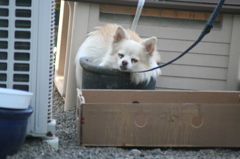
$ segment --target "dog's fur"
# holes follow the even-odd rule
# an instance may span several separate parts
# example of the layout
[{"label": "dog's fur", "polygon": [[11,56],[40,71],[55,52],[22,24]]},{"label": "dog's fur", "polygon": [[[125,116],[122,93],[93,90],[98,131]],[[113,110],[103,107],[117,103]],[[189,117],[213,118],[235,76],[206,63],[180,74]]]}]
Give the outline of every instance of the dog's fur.
[{"label": "dog's fur", "polygon": [[[93,63],[99,66],[113,68],[117,69],[121,71],[130,71],[128,70],[136,71],[140,71],[156,67],[158,62],[160,62],[160,55],[156,50],[156,46],[157,38],[153,37],[145,39],[141,39],[136,33],[130,30],[124,29],[120,26],[115,24],[108,24],[102,27],[98,27],[97,30],[90,33],[87,38],[80,47],[75,59],[76,65],[76,74],[77,84],[80,89],[81,85],[81,77],[82,69],[79,63],[80,58],[85,57]],[[161,70],[159,69],[153,71],[142,73],[131,73],[131,80],[134,84],[138,84],[145,81],[149,82],[152,76],[155,80],[159,74],[160,76]]]}]

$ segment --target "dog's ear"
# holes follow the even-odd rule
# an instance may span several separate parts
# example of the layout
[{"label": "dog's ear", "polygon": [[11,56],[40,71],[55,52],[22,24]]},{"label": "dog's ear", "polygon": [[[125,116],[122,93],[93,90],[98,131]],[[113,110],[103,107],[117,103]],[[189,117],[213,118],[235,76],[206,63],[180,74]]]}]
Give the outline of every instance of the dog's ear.
[{"label": "dog's ear", "polygon": [[114,36],[114,41],[112,42],[116,43],[121,41],[127,37],[126,34],[124,30],[120,25],[116,31],[115,35]]},{"label": "dog's ear", "polygon": [[155,50],[157,39],[156,37],[150,37],[152,38],[145,39],[142,43],[145,47],[146,51],[151,55],[153,55],[154,50]]}]

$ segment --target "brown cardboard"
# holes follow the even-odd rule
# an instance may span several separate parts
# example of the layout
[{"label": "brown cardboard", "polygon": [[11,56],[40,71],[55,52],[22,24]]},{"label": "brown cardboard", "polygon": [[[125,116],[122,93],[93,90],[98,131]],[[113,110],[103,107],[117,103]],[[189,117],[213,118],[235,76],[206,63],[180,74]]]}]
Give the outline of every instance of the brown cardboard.
[{"label": "brown cardboard", "polygon": [[89,146],[141,146],[156,147],[160,146],[169,147],[240,147],[240,105],[239,98],[240,92],[209,92],[187,91],[133,91],[99,90],[82,90],[81,104],[77,109],[77,113],[78,137],[82,145]]}]

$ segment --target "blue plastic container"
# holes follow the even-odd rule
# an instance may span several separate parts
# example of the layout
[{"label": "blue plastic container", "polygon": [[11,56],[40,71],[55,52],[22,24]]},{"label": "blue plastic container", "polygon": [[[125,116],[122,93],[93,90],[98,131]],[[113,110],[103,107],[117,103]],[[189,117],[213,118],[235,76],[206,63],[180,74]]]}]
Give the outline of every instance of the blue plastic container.
[{"label": "blue plastic container", "polygon": [[10,109],[0,108],[0,158],[4,158],[9,155],[10,156],[16,153],[22,145],[25,139],[26,135],[26,130],[29,116],[32,114],[33,110],[34,109],[30,106],[29,105],[28,109]]}]

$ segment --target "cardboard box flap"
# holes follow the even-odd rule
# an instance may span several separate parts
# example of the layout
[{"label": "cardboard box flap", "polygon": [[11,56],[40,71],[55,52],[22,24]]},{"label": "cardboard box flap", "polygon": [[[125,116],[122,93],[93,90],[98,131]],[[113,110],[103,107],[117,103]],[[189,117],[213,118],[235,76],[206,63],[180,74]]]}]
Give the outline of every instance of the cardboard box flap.
[{"label": "cardboard box flap", "polygon": [[240,103],[240,92],[219,92],[213,91],[215,92],[209,91],[162,91],[134,90],[82,90],[83,95],[85,99],[86,103],[131,103],[135,102],[144,103],[223,103],[232,103],[232,104],[236,103]]}]

